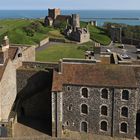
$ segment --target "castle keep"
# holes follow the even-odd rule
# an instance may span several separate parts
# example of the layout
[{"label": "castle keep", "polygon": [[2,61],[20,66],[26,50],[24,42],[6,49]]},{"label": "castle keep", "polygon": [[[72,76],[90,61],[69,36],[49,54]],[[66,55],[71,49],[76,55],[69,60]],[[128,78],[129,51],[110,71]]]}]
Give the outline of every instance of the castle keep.
[{"label": "castle keep", "polygon": [[60,9],[48,9],[48,16],[46,16],[45,21],[45,25],[47,26],[51,26],[58,27],[62,24],[66,24],[65,31],[64,29],[64,34],[70,39],[74,41],[80,42],[81,43],[88,42],[90,40],[90,36],[89,32],[87,28],[81,28],[80,25],[80,16],[78,14],[66,15],[61,15]]}]

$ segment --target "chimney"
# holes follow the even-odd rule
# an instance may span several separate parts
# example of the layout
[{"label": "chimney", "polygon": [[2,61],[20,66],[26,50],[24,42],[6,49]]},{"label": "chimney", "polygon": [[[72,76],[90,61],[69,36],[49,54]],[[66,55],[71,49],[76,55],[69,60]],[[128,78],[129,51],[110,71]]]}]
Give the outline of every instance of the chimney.
[{"label": "chimney", "polygon": [[9,40],[7,36],[5,36],[2,42],[2,45],[0,47],[0,65],[3,65],[8,57],[9,41]]},{"label": "chimney", "polygon": [[62,68],[63,70],[62,64],[63,66],[63,60],[61,58],[59,61],[59,65],[58,63],[59,67],[58,69],[59,73],[62,73]]}]

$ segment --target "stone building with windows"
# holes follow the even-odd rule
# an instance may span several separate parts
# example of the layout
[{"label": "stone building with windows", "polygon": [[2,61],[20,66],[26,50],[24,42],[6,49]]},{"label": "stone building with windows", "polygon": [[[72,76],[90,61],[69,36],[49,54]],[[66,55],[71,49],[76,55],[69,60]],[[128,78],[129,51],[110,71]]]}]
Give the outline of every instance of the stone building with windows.
[{"label": "stone building with windows", "polygon": [[[140,106],[139,104],[139,87],[137,83],[138,75],[140,69],[132,66],[119,65],[105,64],[95,63],[94,61],[80,60],[76,60],[64,59],[59,65],[59,71],[54,71],[53,77],[52,94],[52,131],[54,136],[61,136],[66,129],[71,133],[74,132],[80,132],[96,134],[101,135],[105,135],[114,137],[133,138],[138,134],[140,124],[137,122],[140,118],[137,114]],[[136,75],[136,71],[138,72]]]},{"label": "stone building with windows", "polygon": [[[140,61],[129,63],[116,63],[110,64],[111,62],[108,57],[105,63],[94,60],[86,60],[79,59],[75,60],[71,59],[64,59],[57,63],[45,63],[35,62],[35,49],[34,47],[15,45],[10,45],[7,37],[5,37],[0,48],[0,122],[0,130],[5,131],[0,136],[15,136],[16,131],[14,131],[16,127],[11,127],[11,122],[15,126],[20,123],[37,130],[46,135],[49,127],[49,135],[60,137],[64,135],[64,132],[69,131],[69,133],[73,134],[73,132],[88,133],[106,136],[128,138],[134,139],[135,136],[139,137],[140,135],[140,82]],[[28,134],[35,135],[32,133],[20,130],[21,134],[28,135]],[[10,134],[9,128],[13,128],[14,135]]]}]

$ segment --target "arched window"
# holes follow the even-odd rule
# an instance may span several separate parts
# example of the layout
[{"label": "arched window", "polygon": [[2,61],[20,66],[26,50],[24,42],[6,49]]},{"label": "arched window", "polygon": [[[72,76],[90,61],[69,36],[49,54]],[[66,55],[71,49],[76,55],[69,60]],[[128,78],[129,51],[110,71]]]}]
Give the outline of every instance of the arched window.
[{"label": "arched window", "polygon": [[104,88],[104,89],[101,90],[101,98],[106,99],[108,99],[108,90]]},{"label": "arched window", "polygon": [[86,88],[82,88],[81,93],[82,91],[82,97],[87,98],[88,98],[88,89]]},{"label": "arched window", "polygon": [[121,110],[121,116],[128,117],[128,108],[126,107],[122,107]]},{"label": "arched window", "polygon": [[121,123],[121,132],[126,133],[127,133],[127,123]]},{"label": "arched window", "polygon": [[64,122],[66,123],[66,126],[69,126],[69,121]]},{"label": "arched window", "polygon": [[81,113],[86,114],[88,114],[88,106],[86,104],[82,104],[81,107]]},{"label": "arched window", "polygon": [[107,116],[108,115],[108,111],[106,110],[108,110],[107,107],[108,106],[101,106],[101,115],[103,115]]},{"label": "arched window", "polygon": [[107,122],[105,121],[101,121],[100,125],[100,129],[104,131],[107,131]]},{"label": "arched window", "polygon": [[122,99],[125,100],[129,100],[129,91],[127,90],[123,90],[122,93]]},{"label": "arched window", "polygon": [[87,122],[83,121],[85,122],[81,122],[81,130],[82,132],[86,132],[87,134],[88,130],[88,126]]}]

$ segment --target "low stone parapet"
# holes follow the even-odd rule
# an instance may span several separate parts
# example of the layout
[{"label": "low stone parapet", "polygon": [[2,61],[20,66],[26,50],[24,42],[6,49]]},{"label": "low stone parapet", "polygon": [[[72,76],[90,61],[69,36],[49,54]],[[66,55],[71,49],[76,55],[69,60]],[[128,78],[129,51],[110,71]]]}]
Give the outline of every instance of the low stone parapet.
[{"label": "low stone parapet", "polygon": [[49,43],[49,37],[46,38],[41,41],[40,40],[39,47],[44,45],[48,43]]},{"label": "low stone parapet", "polygon": [[50,62],[23,62],[23,65],[21,65],[25,68],[41,68],[39,69],[51,68],[58,69],[58,63]]},{"label": "low stone parapet", "polygon": [[65,39],[60,39],[62,38],[58,39],[60,38],[49,38],[49,41],[52,42],[56,42],[65,43]]}]

